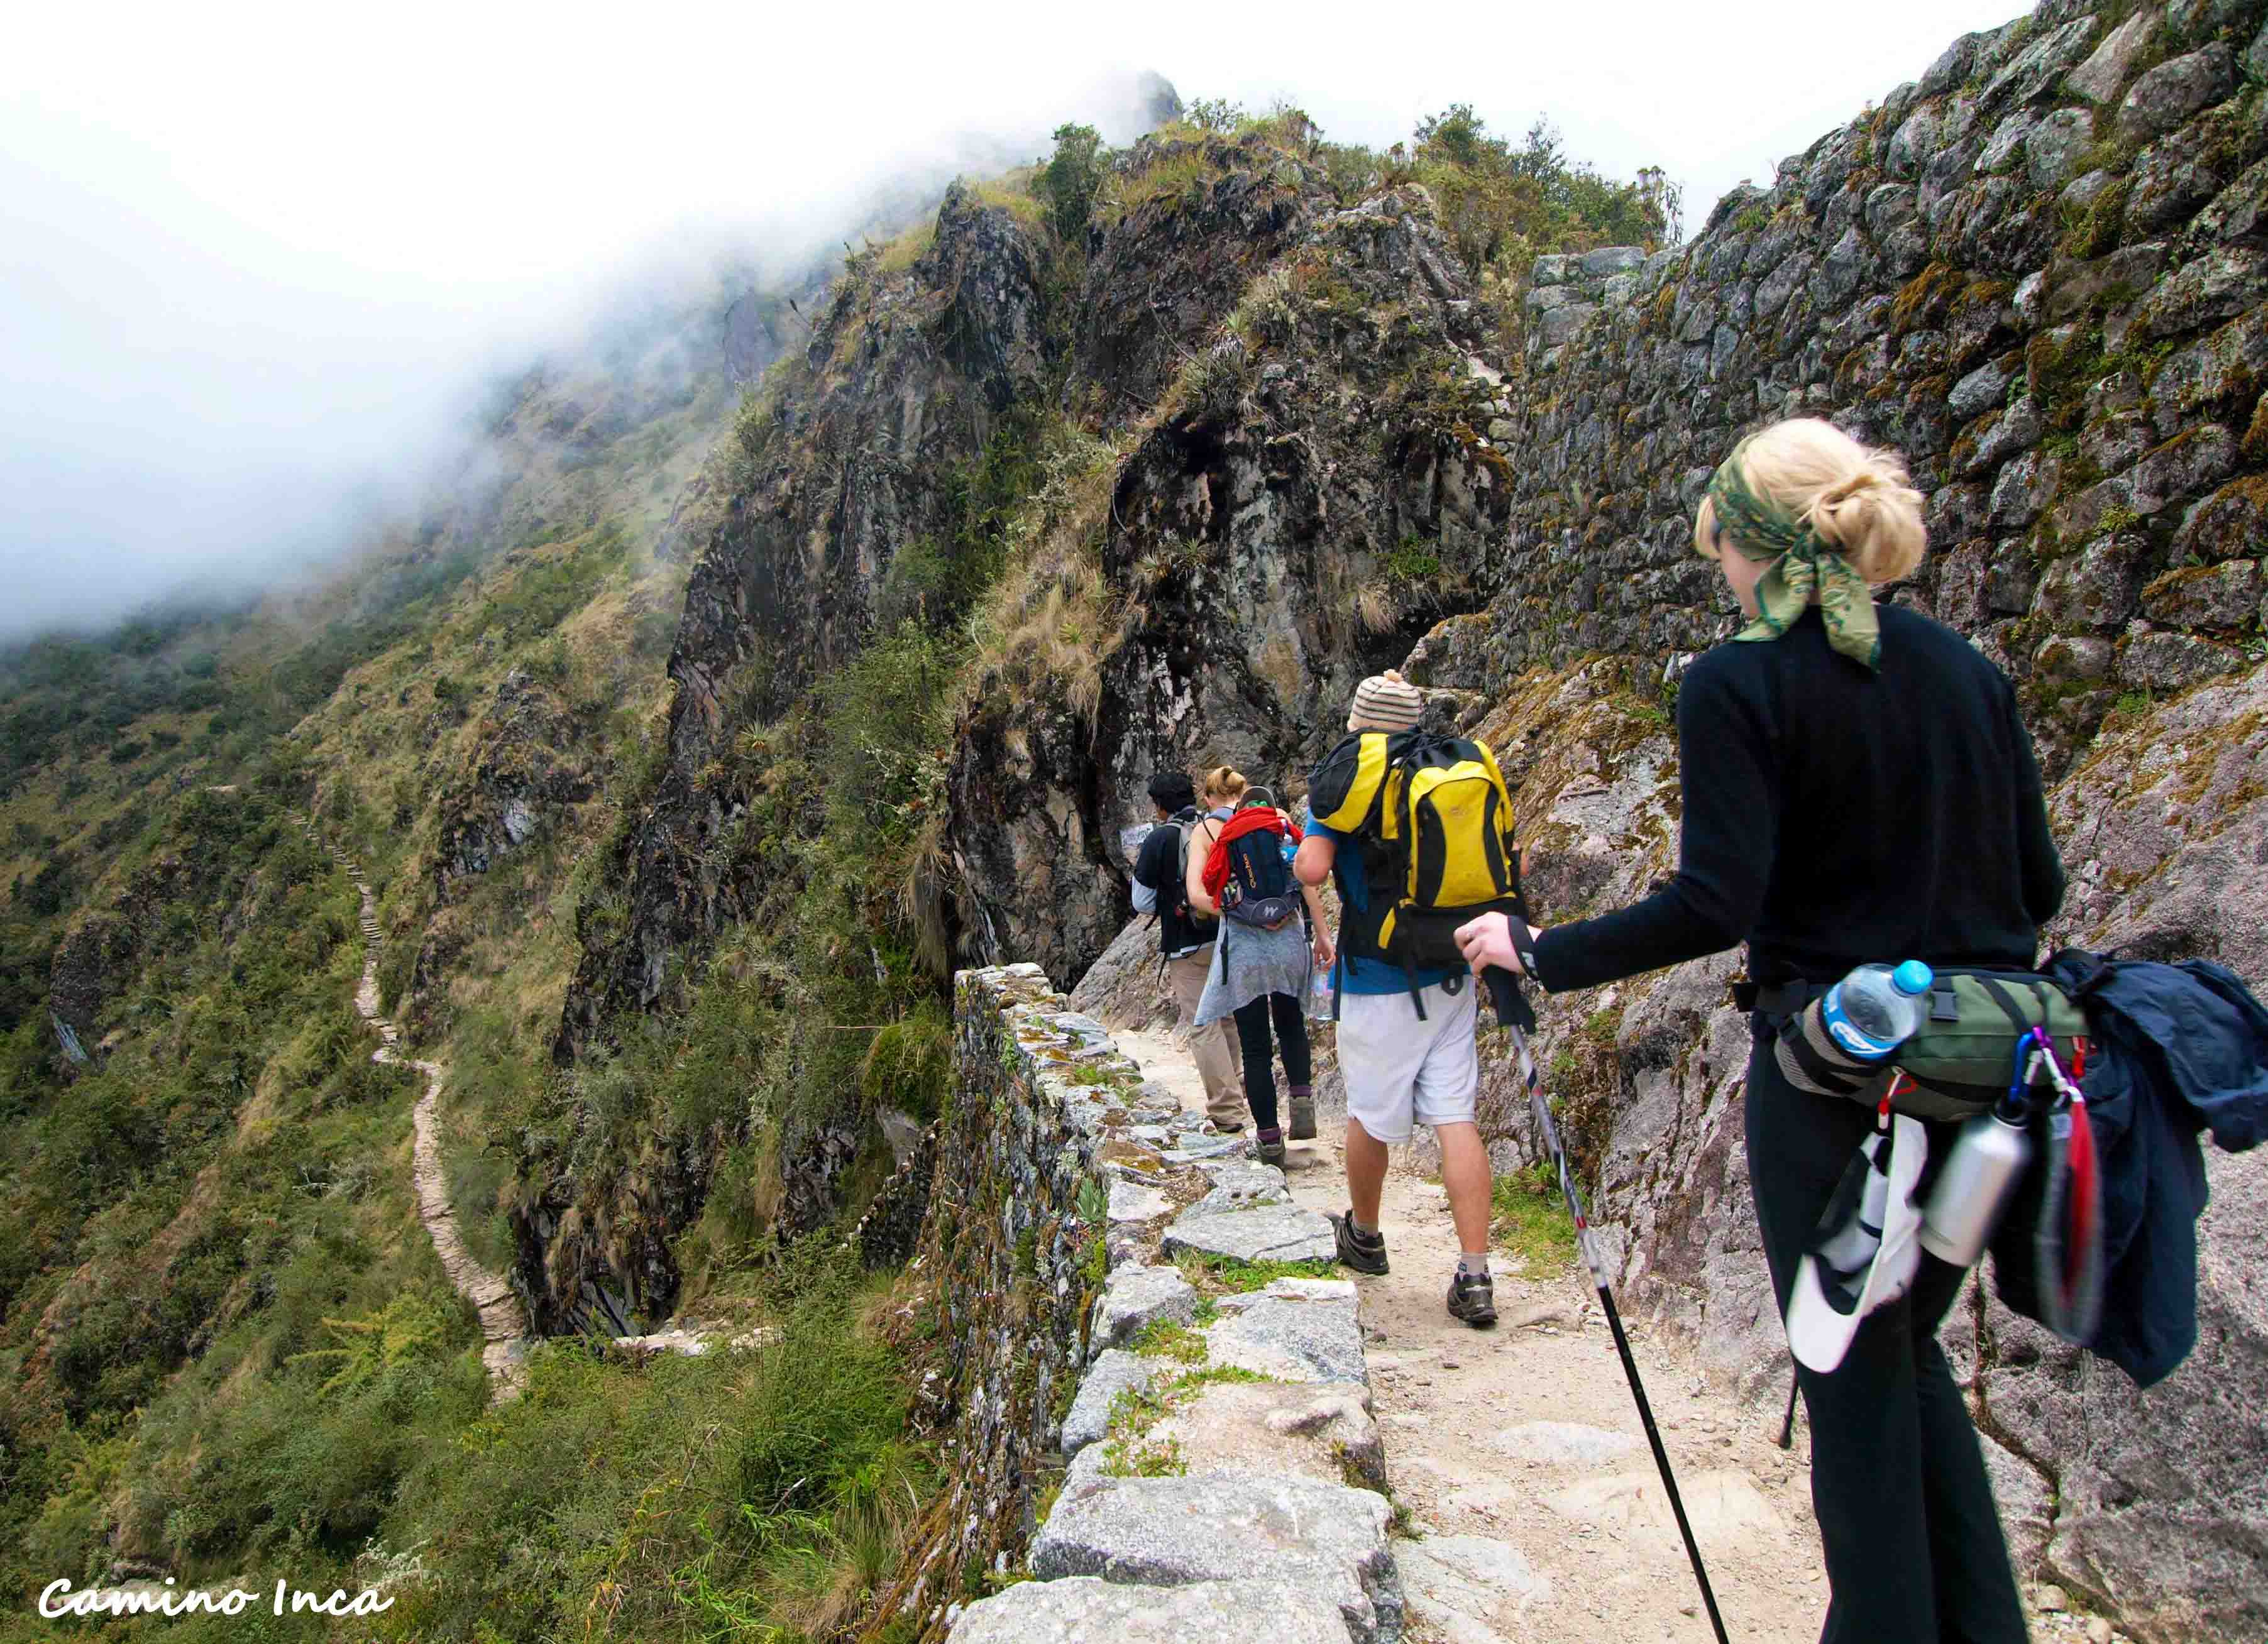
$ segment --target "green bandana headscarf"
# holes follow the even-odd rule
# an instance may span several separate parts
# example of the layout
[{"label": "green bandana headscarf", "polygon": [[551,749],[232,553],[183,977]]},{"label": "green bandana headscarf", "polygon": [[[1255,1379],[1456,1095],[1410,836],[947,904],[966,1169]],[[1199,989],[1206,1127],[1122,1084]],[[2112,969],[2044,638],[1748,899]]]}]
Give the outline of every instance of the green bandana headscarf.
[{"label": "green bandana headscarf", "polygon": [[1750,489],[1741,469],[1745,439],[1715,473],[1708,489],[1715,524],[1725,540],[1750,561],[1772,561],[1756,589],[1759,616],[1735,636],[1738,641],[1771,641],[1784,635],[1816,596],[1832,648],[1874,670],[1879,668],[1881,645],[1878,620],[1868,585],[1841,553],[1824,543],[1809,526]]}]

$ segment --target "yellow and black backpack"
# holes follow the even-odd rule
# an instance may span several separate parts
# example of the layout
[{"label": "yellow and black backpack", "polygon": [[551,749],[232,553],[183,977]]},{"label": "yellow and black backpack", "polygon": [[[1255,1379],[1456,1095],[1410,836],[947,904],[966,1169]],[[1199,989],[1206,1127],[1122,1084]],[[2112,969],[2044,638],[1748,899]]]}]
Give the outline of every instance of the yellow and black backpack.
[{"label": "yellow and black backpack", "polygon": [[1415,731],[1356,733],[1335,747],[1310,777],[1310,808],[1315,821],[1336,833],[1359,837],[1372,896],[1368,908],[1346,911],[1341,946],[1351,955],[1386,960],[1403,969],[1422,1020],[1425,1010],[1417,972],[1464,964],[1453,936],[1457,927],[1491,910],[1524,918],[1511,798],[1491,749],[1469,738]]}]

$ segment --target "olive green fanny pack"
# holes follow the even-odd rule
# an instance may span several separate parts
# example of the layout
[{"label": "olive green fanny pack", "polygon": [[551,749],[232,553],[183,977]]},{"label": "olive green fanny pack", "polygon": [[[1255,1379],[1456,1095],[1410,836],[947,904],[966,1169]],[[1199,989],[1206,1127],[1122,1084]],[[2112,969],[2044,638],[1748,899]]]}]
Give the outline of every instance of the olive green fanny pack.
[{"label": "olive green fanny pack", "polygon": [[1857,1063],[1837,1048],[1822,1028],[1816,998],[1787,1017],[1780,1028],[1774,1054],[1781,1071],[1798,1089],[1875,1104],[1894,1072],[1907,1075],[1891,1103],[1896,1111],[1932,1121],[1964,1119],[1989,1111],[2005,1097],[2023,1071],[2017,1062],[2019,1043],[2040,1029],[2050,1037],[2058,1058],[2070,1066],[2088,1028],[2080,1005],[2054,979],[2031,972],[1974,969],[1937,970],[1920,1028],[1902,1045],[1888,1066]]}]

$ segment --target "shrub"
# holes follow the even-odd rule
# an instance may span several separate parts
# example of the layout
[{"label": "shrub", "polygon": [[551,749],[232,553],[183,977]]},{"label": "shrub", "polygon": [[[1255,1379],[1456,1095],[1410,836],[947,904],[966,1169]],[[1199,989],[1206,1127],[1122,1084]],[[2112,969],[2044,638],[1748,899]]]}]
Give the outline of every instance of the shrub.
[{"label": "shrub", "polygon": [[909,1016],[877,1031],[862,1068],[862,1091],[870,1107],[891,1106],[925,1122],[939,1113],[951,1083],[954,1039],[953,1024],[942,1008],[926,1002]]},{"label": "shrub", "polygon": [[1074,245],[1082,241],[1090,220],[1094,199],[1108,165],[1108,153],[1094,127],[1072,122],[1059,126],[1054,133],[1055,152],[1040,172],[1040,189],[1049,203],[1050,222],[1060,237]]},{"label": "shrub", "polygon": [[1557,129],[1543,120],[1532,124],[1520,147],[1491,134],[1469,105],[1457,104],[1420,123],[1416,134],[1413,170],[1435,194],[1444,227],[1474,278],[1488,267],[1523,282],[1535,255],[1612,244],[1657,246],[1676,238],[1679,191],[1658,168],[1647,168],[1635,183],[1616,183],[1585,163],[1567,160]]}]

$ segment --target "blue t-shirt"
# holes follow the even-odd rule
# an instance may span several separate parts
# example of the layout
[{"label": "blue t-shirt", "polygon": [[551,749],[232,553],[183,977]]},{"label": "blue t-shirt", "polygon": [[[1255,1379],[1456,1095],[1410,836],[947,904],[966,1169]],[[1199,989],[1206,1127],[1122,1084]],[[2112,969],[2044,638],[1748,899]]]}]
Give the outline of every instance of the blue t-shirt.
[{"label": "blue t-shirt", "polygon": [[[1333,839],[1338,845],[1332,874],[1344,907],[1356,912],[1368,909],[1370,887],[1363,853],[1355,834],[1334,830],[1317,821],[1310,823],[1307,833]],[[1346,994],[1377,994],[1408,992],[1410,976],[1397,965],[1377,958],[1347,955],[1342,949],[1336,962],[1338,986]],[[1462,966],[1420,969],[1415,974],[1420,987],[1437,986],[1465,972]]]}]

